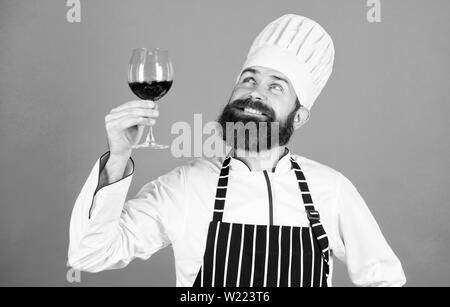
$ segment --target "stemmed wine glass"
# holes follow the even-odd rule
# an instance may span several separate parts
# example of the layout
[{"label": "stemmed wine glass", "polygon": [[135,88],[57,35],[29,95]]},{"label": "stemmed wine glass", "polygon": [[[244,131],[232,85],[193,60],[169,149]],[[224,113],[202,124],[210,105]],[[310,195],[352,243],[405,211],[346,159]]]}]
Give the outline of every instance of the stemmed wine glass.
[{"label": "stemmed wine glass", "polygon": [[[164,96],[168,92],[172,85],[173,81],[173,69],[170,57],[168,51],[157,48],[148,49],[146,48],[139,48],[137,49],[133,49],[130,61],[128,75],[128,83],[133,93],[141,99],[150,100],[155,102]],[[158,149],[168,148],[168,146],[156,143],[153,133],[152,125],[150,127],[145,142],[141,144],[133,145],[133,148],[139,148],[146,147]]]}]

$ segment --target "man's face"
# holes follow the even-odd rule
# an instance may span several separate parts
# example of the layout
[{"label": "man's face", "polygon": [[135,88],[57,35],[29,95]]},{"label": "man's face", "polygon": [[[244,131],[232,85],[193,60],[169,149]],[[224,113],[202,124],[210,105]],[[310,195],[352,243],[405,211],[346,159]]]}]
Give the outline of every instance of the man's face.
[{"label": "man's face", "polygon": [[[240,147],[236,142],[238,132],[234,131],[234,144],[229,144],[230,129],[227,134],[226,123],[255,123],[258,130],[255,137],[245,136],[245,150],[250,151],[259,151],[260,148],[270,148],[277,145],[285,145],[289,140],[294,130],[293,125],[294,117],[298,108],[296,101],[296,94],[288,78],[283,74],[275,70],[269,68],[258,66],[254,66],[244,70],[234,88],[230,99],[218,120],[222,127],[223,139],[230,145],[235,148]],[[279,138],[274,138],[270,133],[274,125],[277,125],[279,132]],[[259,130],[261,123],[267,124],[267,128],[262,134]],[[267,147],[261,147],[262,144]]]}]

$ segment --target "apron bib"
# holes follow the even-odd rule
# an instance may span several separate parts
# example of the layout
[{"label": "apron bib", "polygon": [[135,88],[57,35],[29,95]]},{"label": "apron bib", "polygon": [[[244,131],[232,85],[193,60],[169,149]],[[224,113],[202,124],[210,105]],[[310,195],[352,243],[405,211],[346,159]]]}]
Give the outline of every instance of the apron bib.
[{"label": "apron bib", "polygon": [[326,287],[329,270],[329,245],[327,236],[319,218],[319,213],[315,210],[305,177],[300,167],[291,156],[291,162],[294,169],[310,225],[310,227],[275,225],[254,225],[222,222],[229,175],[229,168],[231,157],[227,156],[224,161],[220,172],[216,194],[213,218],[209,226],[203,263],[192,286],[196,287]]}]

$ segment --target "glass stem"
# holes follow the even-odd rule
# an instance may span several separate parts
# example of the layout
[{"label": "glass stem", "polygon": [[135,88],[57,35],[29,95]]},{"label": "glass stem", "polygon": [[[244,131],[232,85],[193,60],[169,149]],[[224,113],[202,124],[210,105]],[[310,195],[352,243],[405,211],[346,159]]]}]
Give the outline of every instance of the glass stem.
[{"label": "glass stem", "polygon": [[151,125],[149,128],[149,133],[147,135],[146,143],[155,143],[155,140],[152,127]]}]

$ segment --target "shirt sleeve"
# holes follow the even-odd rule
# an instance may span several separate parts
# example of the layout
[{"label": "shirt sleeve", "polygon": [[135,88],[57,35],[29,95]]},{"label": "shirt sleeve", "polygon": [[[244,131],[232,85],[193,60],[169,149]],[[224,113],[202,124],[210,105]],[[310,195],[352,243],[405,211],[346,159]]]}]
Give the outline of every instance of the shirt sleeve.
[{"label": "shirt sleeve", "polygon": [[75,269],[90,272],[97,272],[109,269],[116,269],[124,267],[136,258],[147,259],[156,252],[172,243],[176,238],[179,231],[184,223],[186,205],[184,170],[180,167],[144,185],[133,199],[125,201],[134,173],[134,163],[131,157],[126,169],[124,178],[118,181],[98,189],[100,174],[109,156],[109,151],[97,161],[78,196],[73,209],[70,224],[70,239],[68,255],[68,265]]},{"label": "shirt sleeve", "polygon": [[358,286],[402,286],[407,282],[400,262],[386,241],[378,225],[363,199],[351,182],[341,174],[339,174],[338,186],[337,190],[338,196],[338,224],[341,243],[344,248],[334,255],[346,264],[349,276],[353,283]]}]

